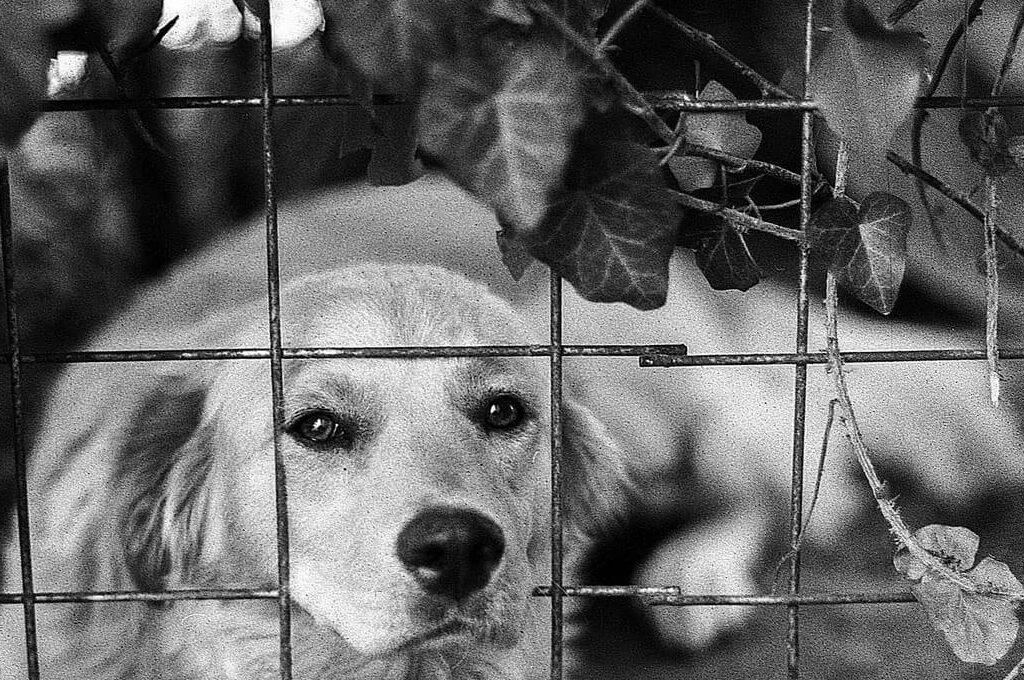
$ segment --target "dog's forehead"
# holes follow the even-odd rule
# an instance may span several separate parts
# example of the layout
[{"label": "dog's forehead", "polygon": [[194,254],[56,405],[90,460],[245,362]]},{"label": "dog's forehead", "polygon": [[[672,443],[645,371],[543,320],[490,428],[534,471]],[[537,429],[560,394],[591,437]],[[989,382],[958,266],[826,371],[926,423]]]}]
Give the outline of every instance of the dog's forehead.
[{"label": "dog's forehead", "polygon": [[424,266],[365,265],[321,273],[297,280],[282,290],[282,328],[287,344],[331,347],[503,345],[529,343],[534,338],[509,304],[492,294],[487,288],[441,268]]}]

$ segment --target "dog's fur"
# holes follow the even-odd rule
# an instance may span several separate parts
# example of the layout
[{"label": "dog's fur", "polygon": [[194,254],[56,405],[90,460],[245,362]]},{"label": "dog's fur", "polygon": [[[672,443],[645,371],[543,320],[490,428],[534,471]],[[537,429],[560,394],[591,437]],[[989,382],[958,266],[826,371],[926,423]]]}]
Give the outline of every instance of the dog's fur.
[{"label": "dog's fur", "polygon": [[[371,412],[390,424],[387,446],[374,444],[366,470],[315,471],[322,463],[286,441],[293,534],[297,677],[333,678],[453,672],[488,677],[534,672],[525,659],[544,659],[544,652],[526,653],[510,630],[547,618],[525,612],[530,582],[545,582],[542,540],[526,555],[528,541],[547,532],[540,505],[525,505],[545,487],[517,488],[506,469],[464,465],[474,450],[499,459],[530,458],[536,482],[548,459],[540,414],[530,440],[488,448],[480,443],[440,385],[460,382],[459,365],[490,365],[531,394],[541,415],[546,378],[541,360],[395,362],[364,360],[286,362],[285,400],[311,396],[289,385],[322,374],[348,374],[342,390],[358,384]],[[268,380],[263,361],[71,366],[47,405],[30,480],[41,590],[272,584],[274,576]],[[642,584],[681,584],[688,592],[754,592],[765,584],[758,574],[790,482],[792,367],[639,370],[635,358],[565,359],[565,381],[593,415],[574,404],[565,413],[571,518],[607,524],[622,506],[615,463],[625,458],[642,490],[630,511],[666,525],[681,525],[639,571]],[[504,343],[540,338],[548,322],[542,275],[512,284],[494,247],[492,215],[442,179],[429,177],[402,188],[350,187],[297,202],[281,211],[282,273],[299,284],[285,289],[282,317],[285,345]],[[1024,442],[1013,419],[984,405],[986,380],[981,366],[960,362],[936,368],[921,364],[852,367],[851,380],[870,443],[888,473],[907,472],[914,487],[954,511],[1020,478],[1015,456]],[[198,669],[217,668],[212,677],[250,677],[273,672],[276,623],[272,602],[40,606],[45,658],[55,672],[91,677],[204,677]],[[90,344],[95,349],[263,345],[267,330],[261,298],[264,249],[260,224],[196,257],[149,290]],[[477,610],[456,612],[478,636],[471,645],[410,646],[397,655],[384,653],[428,624],[402,608],[418,596],[393,559],[393,539],[415,504],[450,493],[461,488],[455,502],[487,512],[510,536],[507,561]],[[692,353],[792,350],[790,291],[769,282],[743,295],[710,296],[692,265],[676,260],[668,307],[652,313],[588,304],[566,290],[564,341],[608,344],[686,342]],[[843,324],[844,348],[944,347],[979,341],[957,328],[922,328],[851,316]],[[837,539],[872,498],[844,460],[829,465],[810,539]],[[657,609],[659,630],[674,643],[699,647],[746,618],[743,608]],[[358,268],[336,279],[301,279],[310,268],[380,259],[437,263],[483,282],[515,304],[516,313],[482,289],[434,269]],[[820,443],[829,388],[823,370],[811,367],[807,449]],[[10,650],[21,649],[17,625],[3,626]],[[679,468],[688,468],[702,488],[680,486]],[[396,602],[374,603],[382,583]],[[674,517],[685,512],[695,521],[682,525]]]},{"label": "dog's fur", "polygon": [[[296,678],[519,678],[543,674],[546,601],[530,597],[531,586],[548,580],[550,446],[546,363],[529,357],[422,360],[314,359],[284,362],[284,419],[288,423],[311,409],[327,409],[353,425],[353,446],[319,451],[286,434],[280,448],[287,473]],[[56,387],[31,465],[30,479],[37,588],[50,591],[273,587],[277,577],[271,385],[265,360],[71,366]],[[110,678],[252,678],[277,676],[277,604],[272,601],[80,604],[39,608],[43,671],[53,677]],[[535,342],[509,306],[482,288],[438,267],[359,266],[297,278],[283,289],[285,343],[291,346],[392,346],[499,344]],[[494,520],[505,536],[505,556],[487,587],[458,602],[423,590],[396,557],[396,536],[417,512],[427,507],[467,508]],[[568,520],[576,530],[588,525],[579,518],[611,516],[622,459],[592,416],[568,399],[563,409]],[[196,301],[213,303],[194,324],[168,317],[154,336],[165,346],[266,346],[266,302]],[[479,421],[480,406],[497,393],[517,395],[525,407],[524,424],[510,431],[486,431]],[[2,678],[19,678],[20,609],[4,607]],[[133,328],[131,310],[91,344],[106,348]],[[7,554],[11,578],[19,560],[13,550]]]}]

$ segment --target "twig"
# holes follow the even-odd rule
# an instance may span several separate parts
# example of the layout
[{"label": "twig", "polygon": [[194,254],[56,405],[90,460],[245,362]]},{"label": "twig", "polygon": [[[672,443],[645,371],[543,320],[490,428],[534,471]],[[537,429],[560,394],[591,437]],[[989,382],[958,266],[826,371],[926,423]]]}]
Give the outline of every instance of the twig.
[{"label": "twig", "polygon": [[993,406],[998,406],[1000,389],[998,354],[998,314],[999,304],[998,259],[996,248],[996,215],[998,208],[997,186],[993,177],[986,173],[985,183],[988,194],[988,204],[984,222],[985,232],[986,294],[986,355],[990,386],[990,395]]},{"label": "twig", "polygon": [[719,214],[741,229],[752,229],[770,234],[788,240],[801,241],[805,238],[802,230],[794,229],[761,220],[734,209],[717,204],[713,202],[697,198],[682,192],[666,189],[681,204],[687,207],[711,214]]},{"label": "twig", "polygon": [[598,49],[603,52],[607,51],[614,40],[630,21],[632,21],[635,17],[651,0],[637,0],[629,9],[620,16],[600,41],[598,45]]},{"label": "twig", "polygon": [[689,155],[699,156],[720,162],[738,170],[749,169],[758,171],[788,183],[799,186],[801,176],[781,167],[767,162],[744,158],[727,153],[717,149],[698,144],[686,143],[684,152]]},{"label": "twig", "polygon": [[908,14],[925,0],[901,0],[901,2],[891,11],[886,20],[887,25],[891,27],[896,25],[902,18]]},{"label": "twig", "polygon": [[[780,203],[760,206],[756,206],[759,211],[770,211],[788,209],[799,205],[801,200],[799,197],[791,200]],[[750,204],[753,204],[752,200]]]},{"label": "twig", "polygon": [[809,529],[815,508],[820,496],[820,490],[823,477],[828,447],[831,436],[831,431],[834,423],[837,400],[833,399],[829,401],[827,417],[817,467],[814,487],[809,507],[797,538],[790,550],[780,559],[775,568],[772,584],[777,584],[781,574],[782,567],[799,552],[806,534]]},{"label": "twig", "polygon": [[666,21],[679,32],[692,41],[704,47],[733,67],[736,71],[757,86],[764,97],[771,95],[786,99],[795,99],[795,97],[784,89],[773,83],[718,44],[712,36],[687,24],[674,15],[655,5],[651,5],[649,9]]},{"label": "twig", "polygon": [[624,104],[643,120],[667,144],[672,144],[674,135],[670,127],[651,107],[640,92],[611,64],[604,53],[565,22],[565,20],[540,0],[528,0],[529,9],[544,19],[597,68],[603,76],[609,79],[623,99]]},{"label": "twig", "polygon": [[846,428],[849,439],[879,508],[899,546],[906,548],[911,555],[925,565],[928,572],[952,584],[967,593],[1002,595],[1016,599],[1022,599],[1019,595],[982,588],[945,564],[942,559],[925,549],[914,536],[910,527],[906,524],[874,466],[856,419],[846,383],[838,339],[837,304],[837,282],[835,273],[829,272],[826,276],[826,295],[825,300],[828,367],[827,371],[832,380],[837,402],[840,408],[840,418]]},{"label": "twig", "polygon": [[1009,40],[1007,46],[998,76],[993,84],[991,95],[993,97],[997,97],[1001,95],[1010,67],[1011,67],[1021,33],[1024,28],[1024,3],[1020,8]]},{"label": "twig", "polygon": [[115,61],[110,51],[104,44],[97,42],[95,47],[100,58],[113,79],[118,98],[122,105],[122,111],[128,118],[133,128],[139,136],[142,142],[162,156],[169,156],[168,152],[158,143],[145,126],[137,109],[129,109],[126,104],[130,98],[123,70]]},{"label": "twig", "polygon": [[[904,158],[893,151],[888,151],[887,159],[905,173],[920,179],[927,185],[938,191],[958,205],[978,220],[984,222],[986,212],[963,193],[955,190],[947,184]],[[997,225],[994,225],[995,234],[1003,244],[1009,248],[1019,256],[1024,258],[1024,247],[1010,234]]]},{"label": "twig", "polygon": [[[964,17],[951,34],[938,61],[934,72],[924,95],[926,98],[934,96],[956,48],[968,27],[981,13],[984,0],[973,0]],[[921,144],[924,123],[928,114],[927,109],[917,109],[913,118],[911,132],[911,146],[913,164],[920,168],[924,168]],[[928,195],[920,181],[915,181],[918,195],[929,221],[931,232],[940,244],[944,246],[945,242],[934,215]]]}]

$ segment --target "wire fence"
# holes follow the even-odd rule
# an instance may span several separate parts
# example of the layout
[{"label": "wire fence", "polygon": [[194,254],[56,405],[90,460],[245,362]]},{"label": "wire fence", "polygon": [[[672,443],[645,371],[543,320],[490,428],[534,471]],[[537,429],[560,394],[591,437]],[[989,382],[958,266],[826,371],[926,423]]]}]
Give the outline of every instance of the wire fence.
[{"label": "wire fence", "polygon": [[[47,101],[43,111],[260,107],[262,115],[262,156],[265,203],[269,337],[267,348],[23,353],[18,331],[17,264],[14,260],[9,175],[6,165],[0,168],[0,233],[9,351],[2,356],[10,368],[16,488],[17,538],[21,560],[21,592],[0,594],[0,604],[23,606],[28,679],[40,678],[35,606],[60,603],[161,602],[192,600],[274,599],[278,604],[280,678],[292,678],[291,602],[289,572],[288,495],[280,448],[283,431],[282,365],[286,360],[326,358],[405,358],[532,356],[549,358],[551,406],[551,555],[550,583],[536,585],[531,594],[551,600],[550,665],[552,680],[563,678],[564,624],[563,600],[567,597],[641,597],[650,605],[780,606],[787,608],[786,662],[789,678],[800,678],[800,607],[818,605],[899,603],[915,601],[910,592],[802,594],[799,536],[803,525],[803,477],[808,365],[828,363],[825,353],[808,351],[808,250],[802,243],[795,310],[797,325],[793,353],[688,355],[684,345],[579,345],[562,343],[562,281],[551,275],[549,343],[523,346],[326,348],[282,346],[281,313],[273,117],[277,107],[362,105],[349,96],[278,96],[274,91],[271,23],[261,19],[260,54],[260,97],[174,97],[117,100],[97,99]],[[273,589],[202,589],[155,592],[38,592],[34,586],[26,472],[26,431],[22,366],[29,364],[177,361],[252,360],[269,362],[273,402],[278,585]],[[786,595],[685,594],[685,585],[657,588],[628,585],[595,586],[563,583],[562,431],[562,361],[566,357],[636,356],[641,367],[743,366],[776,364],[794,366],[793,384],[792,479],[789,518],[791,548]],[[817,105],[807,98],[736,101],[695,101],[684,92],[649,92],[644,95],[655,109],[689,112],[798,112],[802,115],[800,225],[805,230],[810,219],[813,156],[812,121]],[[919,350],[842,353],[844,362],[985,360],[985,350],[957,349],[923,349]],[[917,108],[1023,106],[1024,96],[989,98],[923,97],[916,102]],[[805,79],[810,68],[813,1],[807,3],[804,66]],[[1024,359],[1024,348],[1002,348],[1000,359]],[[375,97],[375,106],[401,104],[390,97]]]}]

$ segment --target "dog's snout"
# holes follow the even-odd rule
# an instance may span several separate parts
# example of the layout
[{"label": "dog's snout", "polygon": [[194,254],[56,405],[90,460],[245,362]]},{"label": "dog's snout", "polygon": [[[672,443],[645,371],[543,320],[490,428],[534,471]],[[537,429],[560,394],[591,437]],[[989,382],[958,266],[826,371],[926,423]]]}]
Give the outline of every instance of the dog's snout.
[{"label": "dog's snout", "polygon": [[444,595],[459,600],[484,587],[501,561],[505,547],[504,533],[495,522],[478,512],[463,509],[429,508],[418,513],[400,532],[397,541],[397,554],[402,564],[425,590],[433,594]]}]

